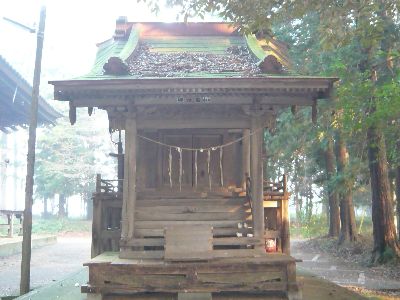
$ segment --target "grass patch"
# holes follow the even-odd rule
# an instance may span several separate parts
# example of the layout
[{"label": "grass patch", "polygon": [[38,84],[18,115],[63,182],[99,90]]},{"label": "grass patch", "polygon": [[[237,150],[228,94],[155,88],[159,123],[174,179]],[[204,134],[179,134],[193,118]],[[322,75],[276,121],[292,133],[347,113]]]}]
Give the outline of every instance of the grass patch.
[{"label": "grass patch", "polygon": [[47,219],[39,218],[33,218],[32,231],[35,234],[55,234],[65,232],[91,232],[91,221],[85,220],[74,219],[62,218],[51,218]]}]

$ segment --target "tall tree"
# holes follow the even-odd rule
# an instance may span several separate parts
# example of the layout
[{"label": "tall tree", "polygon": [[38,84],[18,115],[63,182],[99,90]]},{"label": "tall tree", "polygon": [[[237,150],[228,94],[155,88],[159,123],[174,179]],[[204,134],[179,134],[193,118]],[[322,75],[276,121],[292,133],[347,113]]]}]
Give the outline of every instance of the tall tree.
[{"label": "tall tree", "polygon": [[326,150],[325,151],[325,158],[327,177],[327,188],[329,203],[329,237],[338,237],[340,230],[340,215],[338,194],[335,188],[332,183],[335,176],[336,176],[335,159],[333,140],[333,137],[328,137]]},{"label": "tall tree", "polygon": [[342,186],[340,194],[340,218],[341,224],[340,237],[339,241],[342,242],[349,241],[351,242],[356,240],[356,232],[355,215],[354,208],[352,200],[352,187],[353,189],[352,179],[349,179],[347,172],[349,159],[348,158],[348,153],[345,141],[344,142],[343,135],[338,131],[336,139],[336,145],[337,169],[341,184]]},{"label": "tall tree", "polygon": [[46,198],[52,198],[55,194],[59,194],[59,198],[58,217],[67,217],[66,199],[74,194],[83,193],[90,193],[94,191],[95,173],[95,154],[93,150],[99,147],[97,143],[93,138],[90,131],[86,131],[78,127],[71,127],[66,120],[59,120],[57,126],[45,129],[38,140],[38,145],[36,181],[36,194],[41,197]]}]

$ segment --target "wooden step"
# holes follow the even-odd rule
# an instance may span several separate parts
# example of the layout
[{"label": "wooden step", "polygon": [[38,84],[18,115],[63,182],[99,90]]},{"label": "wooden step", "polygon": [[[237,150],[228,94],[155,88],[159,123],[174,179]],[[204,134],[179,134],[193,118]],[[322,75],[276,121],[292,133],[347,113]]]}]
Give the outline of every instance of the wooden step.
[{"label": "wooden step", "polygon": [[171,213],[189,213],[193,212],[206,213],[226,213],[239,211],[243,211],[250,212],[249,208],[240,204],[206,204],[208,205],[200,204],[201,205],[195,204],[190,205],[187,204],[183,205],[178,205],[170,206],[172,205],[164,206],[166,205],[160,206],[143,206],[141,205],[136,207],[135,210],[136,212],[145,213],[152,213],[156,211],[158,212]]},{"label": "wooden step", "polygon": [[159,228],[162,229],[166,227],[166,226],[185,225],[209,225],[215,228],[238,227],[238,223],[243,223],[243,220],[239,219],[235,220],[222,220],[200,221],[136,221],[135,224],[135,228],[140,229],[155,229]]},{"label": "wooden step", "polygon": [[[222,250],[212,250],[212,256],[214,259],[219,258],[234,258],[257,257],[262,257],[266,255],[262,250],[256,249],[226,249]],[[128,250],[124,249],[120,254],[120,258],[131,259],[164,259],[164,250],[152,251],[138,251]]]},{"label": "wooden step", "polygon": [[[212,243],[215,246],[238,246],[255,245],[259,245],[263,243],[258,240],[252,237],[221,237],[217,238],[213,238]],[[124,246],[136,247],[145,247],[143,246],[152,247],[160,247],[165,245],[165,239],[161,237],[157,238],[136,238],[132,240],[125,243]]]},{"label": "wooden step", "polygon": [[152,212],[145,212],[139,211],[135,213],[135,218],[136,222],[141,221],[213,221],[217,220],[222,221],[245,220],[251,215],[243,211],[233,212],[212,212],[202,213],[198,212],[188,213],[166,213],[155,210]]},{"label": "wooden step", "polygon": [[214,205],[246,205],[247,201],[243,198],[216,198],[214,199],[207,198],[203,199],[145,199],[136,201],[136,207],[148,207],[169,206],[191,206]]},{"label": "wooden step", "polygon": [[[237,228],[237,226],[233,227],[227,228],[213,228],[213,236],[215,237],[226,236],[236,236],[238,232],[244,235],[248,233],[252,233],[252,229],[250,228]],[[164,235],[164,228],[159,227],[161,228],[135,228],[135,237],[141,238],[142,237],[163,237]]]}]

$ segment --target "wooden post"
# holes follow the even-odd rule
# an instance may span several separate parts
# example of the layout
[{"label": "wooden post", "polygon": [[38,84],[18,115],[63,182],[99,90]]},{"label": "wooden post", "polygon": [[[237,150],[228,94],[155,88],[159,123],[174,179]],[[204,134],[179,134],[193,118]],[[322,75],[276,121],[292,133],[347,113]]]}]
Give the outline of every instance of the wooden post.
[{"label": "wooden post", "polygon": [[263,196],[263,173],[262,152],[263,136],[262,121],[261,117],[257,115],[253,115],[251,119],[251,168],[252,191],[253,215],[254,237],[260,239],[263,243],[264,239],[264,219]]},{"label": "wooden post", "polygon": [[282,252],[286,254],[290,255],[290,243],[289,222],[289,211],[288,206],[289,208],[288,201],[289,203],[288,198],[285,194],[281,202],[282,207],[281,207],[282,227],[281,236],[282,242]]},{"label": "wooden post", "polygon": [[[93,198],[93,210],[92,231],[92,235],[91,256],[92,258],[102,253],[102,239],[101,234],[103,229],[102,222],[102,215],[103,217],[102,210],[102,200],[100,195],[96,194]],[[96,185],[96,193],[99,193],[97,187]]]},{"label": "wooden post", "polygon": [[12,238],[13,236],[14,229],[13,226],[14,218],[14,214],[12,211],[8,216],[9,228],[8,237]]},{"label": "wooden post", "polygon": [[123,196],[122,218],[121,239],[127,241],[132,239],[134,234],[134,216],[136,197],[136,150],[137,142],[136,144],[137,133],[136,120],[134,114],[130,114],[126,119],[125,130],[125,152],[124,173]]},{"label": "wooden post", "polygon": [[32,92],[32,98],[30,114],[29,133],[28,145],[27,164],[26,186],[25,193],[25,203],[23,229],[22,253],[21,266],[20,295],[30,292],[30,273],[31,251],[32,214],[34,175],[35,155],[36,133],[38,113],[39,90],[40,82],[41,65],[44,36],[46,12],[46,8],[44,6],[41,8],[39,26],[37,33],[37,41],[36,54]]},{"label": "wooden post", "polygon": [[246,189],[246,180],[247,176],[250,176],[250,130],[248,129],[244,129],[243,132],[244,139],[242,141],[242,165],[243,185]]},{"label": "wooden post", "polygon": [[122,181],[124,177],[124,158],[122,142],[121,135],[121,130],[119,130],[118,150],[118,192],[121,193],[122,193],[123,189],[123,185]]}]

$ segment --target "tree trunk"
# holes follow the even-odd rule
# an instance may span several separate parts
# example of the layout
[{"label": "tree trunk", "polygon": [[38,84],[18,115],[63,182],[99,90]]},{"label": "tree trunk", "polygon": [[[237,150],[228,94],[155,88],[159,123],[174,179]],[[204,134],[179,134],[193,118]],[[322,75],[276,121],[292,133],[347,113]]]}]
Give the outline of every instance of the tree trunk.
[{"label": "tree trunk", "polygon": [[335,167],[335,158],[334,151],[333,142],[332,138],[329,138],[327,148],[325,154],[326,163],[327,183],[327,190],[329,206],[329,237],[339,237],[340,227],[339,203],[338,194],[336,190],[333,186],[331,181],[336,172]]},{"label": "tree trunk", "polygon": [[400,257],[400,246],[397,240],[394,222],[393,200],[391,196],[389,183],[385,141],[383,134],[380,128],[372,125],[368,129],[367,133],[368,147],[368,155],[371,181],[372,201],[372,211],[373,233],[374,241],[373,262],[383,262],[395,256]]},{"label": "tree trunk", "polygon": [[396,192],[396,207],[397,225],[397,229],[398,239],[400,242],[400,166],[397,166],[396,169],[396,184],[395,188]]},{"label": "tree trunk", "polygon": [[345,171],[348,165],[348,154],[346,145],[341,133],[339,131],[337,134],[336,148],[337,166],[338,175],[342,177],[342,186],[341,190],[339,194],[340,202],[340,212],[341,228],[339,238],[339,243],[348,242],[354,242],[356,239],[356,235],[357,233],[356,228],[354,206],[352,200],[352,185],[346,177]]},{"label": "tree trunk", "polygon": [[294,164],[294,176],[293,180],[294,184],[294,196],[296,215],[296,224],[298,227],[301,223],[301,213],[302,205],[299,193],[299,189],[298,170],[298,159],[296,156]]},{"label": "tree trunk", "polygon": [[66,217],[66,198],[64,194],[60,194],[59,197],[59,201],[58,216],[59,218],[63,218]]}]

